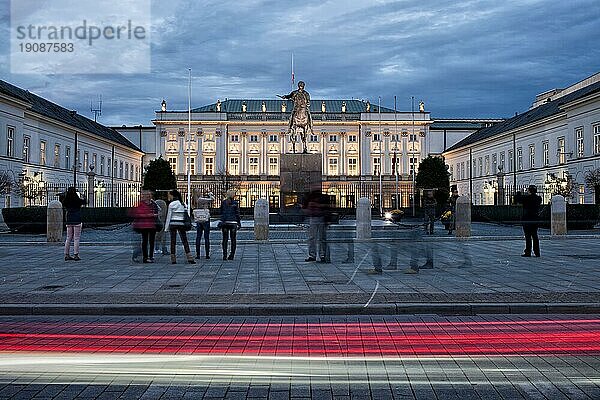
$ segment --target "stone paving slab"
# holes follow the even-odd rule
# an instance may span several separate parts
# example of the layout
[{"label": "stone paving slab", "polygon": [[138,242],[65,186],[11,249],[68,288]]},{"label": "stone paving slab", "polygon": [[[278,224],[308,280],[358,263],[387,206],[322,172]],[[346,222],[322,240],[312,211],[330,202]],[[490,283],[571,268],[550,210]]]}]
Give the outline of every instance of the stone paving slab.
[{"label": "stone paving slab", "polygon": [[[0,300],[4,313],[39,313],[62,309],[71,314],[79,309],[67,305],[90,305],[86,313],[111,314],[117,310],[106,305],[148,304],[167,305],[154,312],[177,309],[179,313],[202,314],[212,305],[215,312],[262,312],[270,307],[271,311],[288,314],[286,308],[295,307],[299,312],[334,313],[336,305],[344,304],[353,309],[381,307],[391,313],[412,311],[405,304],[414,304],[412,310],[423,309],[417,304],[437,304],[440,311],[444,304],[463,304],[462,313],[470,313],[479,309],[473,305],[484,304],[487,312],[495,308],[500,312],[523,312],[546,312],[550,309],[573,312],[578,304],[591,313],[600,301],[600,250],[596,251],[598,239],[589,236],[542,240],[542,258],[521,258],[522,241],[517,239],[470,241],[461,241],[443,236],[430,238],[425,241],[411,241],[401,237],[388,237],[384,240],[355,244],[355,263],[343,264],[348,248],[347,243],[332,243],[332,264],[305,263],[306,245],[302,242],[285,241],[274,243],[247,242],[240,244],[234,261],[221,261],[219,246],[213,241],[211,260],[200,259],[196,265],[184,264],[180,252],[178,265],[170,264],[168,256],[158,255],[156,264],[136,264],[131,261],[132,247],[125,244],[109,246],[86,246],[81,249],[82,262],[63,261],[61,246],[0,246]],[[410,264],[410,251],[416,250],[421,256],[425,245],[433,246],[435,269],[421,270],[418,275],[403,275],[402,270]],[[386,270],[382,275],[368,276],[366,272],[379,259],[384,267],[389,263],[393,248],[398,252],[397,270]]]}]

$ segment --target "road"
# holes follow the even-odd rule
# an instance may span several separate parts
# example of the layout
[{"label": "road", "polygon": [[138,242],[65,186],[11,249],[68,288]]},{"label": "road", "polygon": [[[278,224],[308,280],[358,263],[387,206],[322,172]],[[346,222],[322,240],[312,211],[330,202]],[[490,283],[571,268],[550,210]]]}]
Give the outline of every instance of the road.
[{"label": "road", "polygon": [[221,399],[547,399],[600,399],[600,315],[439,316],[422,315],[418,316],[269,317],[0,317],[0,399],[138,399]]}]

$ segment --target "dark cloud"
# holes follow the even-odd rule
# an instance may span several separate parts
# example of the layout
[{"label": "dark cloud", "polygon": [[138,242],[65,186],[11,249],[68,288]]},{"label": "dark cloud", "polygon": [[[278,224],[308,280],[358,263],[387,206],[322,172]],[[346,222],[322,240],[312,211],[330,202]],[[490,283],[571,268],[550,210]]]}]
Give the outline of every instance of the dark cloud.
[{"label": "dark cloud", "polygon": [[[435,117],[505,117],[528,108],[537,93],[576,82],[600,70],[600,3],[595,0],[578,0],[566,2],[531,1],[318,1],[289,2],[251,0],[240,2],[225,2],[172,0],[153,2],[152,75],[99,75],[52,76],[10,75],[7,61],[0,60],[0,71],[5,79],[86,114],[91,100],[101,93],[104,100],[102,122],[109,124],[148,124],[164,96],[172,109],[187,109],[187,67],[193,68],[193,105],[197,106],[225,98],[271,98],[290,89],[290,53],[294,52],[296,78],[305,80],[313,98],[368,98],[375,102],[379,95],[385,105],[392,106],[394,94],[398,96],[399,109],[410,109],[410,96],[424,101]],[[8,10],[0,11],[1,33],[8,35]],[[8,55],[8,42],[0,43],[0,51]]]}]

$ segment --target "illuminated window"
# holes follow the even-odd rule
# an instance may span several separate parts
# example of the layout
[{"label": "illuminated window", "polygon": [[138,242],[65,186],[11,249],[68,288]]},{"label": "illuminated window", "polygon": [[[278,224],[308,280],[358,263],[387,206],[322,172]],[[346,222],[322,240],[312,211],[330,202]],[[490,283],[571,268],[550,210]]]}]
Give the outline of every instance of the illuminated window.
[{"label": "illuminated window", "polygon": [[205,158],[204,173],[206,175],[213,175],[214,173],[214,158],[212,157],[207,157]]},{"label": "illuminated window", "polygon": [[563,164],[566,162],[565,145],[565,139],[564,137],[560,137],[557,141],[557,150],[558,160],[559,164]]},{"label": "illuminated window", "polygon": [[576,137],[577,153],[577,157],[579,158],[584,157],[585,148],[584,145],[584,132],[583,127],[578,127],[580,128],[576,128],[575,133]]},{"label": "illuminated window", "polygon": [[259,173],[259,158],[257,157],[250,157],[249,160],[249,174],[252,175],[258,175]]},{"label": "illuminated window", "polygon": [[15,128],[8,125],[7,130],[7,156],[10,157],[14,157],[14,136]]},{"label": "illuminated window", "polygon": [[594,138],[594,150],[595,154],[600,154],[600,124],[593,126]]},{"label": "illuminated window", "polygon": [[509,150],[508,153],[508,171],[511,172],[513,171],[514,163],[514,157],[513,150]]},{"label": "illuminated window", "polygon": [[46,142],[42,140],[41,142],[40,140],[40,165],[46,165]]},{"label": "illuminated window", "polygon": [[172,170],[174,174],[177,174],[177,158],[175,157],[169,157],[168,160]]},{"label": "illuminated window", "polygon": [[278,175],[279,173],[278,158],[276,157],[269,157],[269,175]]},{"label": "illuminated window", "polygon": [[381,172],[380,163],[380,159],[378,158],[374,158],[373,161],[373,174],[375,175],[379,175]]},{"label": "illuminated window", "polygon": [[333,176],[338,175],[338,159],[336,158],[330,158],[329,161],[329,175]]},{"label": "illuminated window", "polygon": [[348,161],[348,175],[355,176],[359,175],[358,174],[358,162],[357,158],[349,158]]},{"label": "illuminated window", "polygon": [[490,174],[490,160],[489,156],[485,156],[484,166],[485,170],[485,172],[484,170],[486,176]]},{"label": "illuminated window", "polygon": [[239,175],[239,158],[235,157],[231,157],[229,163],[229,173],[233,175]]},{"label": "illuminated window", "polygon": [[89,154],[86,150],[86,152],[84,152],[84,172],[86,172],[88,171],[89,163]]},{"label": "illuminated window", "polygon": [[[28,136],[24,136],[23,141],[23,160],[26,164],[30,162],[30,137]],[[67,168],[69,168],[69,165],[67,165]]]},{"label": "illuminated window", "polygon": [[544,166],[548,166],[550,162],[549,153],[549,143],[548,141],[544,141],[542,144],[543,148],[543,164]]},{"label": "illuminated window", "polygon": [[523,150],[520,146],[517,150],[517,169],[518,171],[522,171],[523,169]]}]

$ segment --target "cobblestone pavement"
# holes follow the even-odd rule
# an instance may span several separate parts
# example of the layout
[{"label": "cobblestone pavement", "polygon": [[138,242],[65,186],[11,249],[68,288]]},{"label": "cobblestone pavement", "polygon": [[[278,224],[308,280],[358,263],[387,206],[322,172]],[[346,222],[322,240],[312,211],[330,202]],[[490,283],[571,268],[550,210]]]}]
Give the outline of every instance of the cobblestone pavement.
[{"label": "cobblestone pavement", "polygon": [[599,315],[573,316],[496,316],[470,317],[286,317],[178,318],[0,317],[0,399],[375,399],[600,399],[600,346],[597,339],[600,334]]},{"label": "cobblestone pavement", "polygon": [[[520,258],[523,246],[522,240],[475,240],[465,241],[439,236],[420,241],[403,240],[399,239],[355,244],[355,263],[344,264],[349,244],[341,242],[332,243],[332,264],[305,262],[306,246],[304,242],[247,243],[239,244],[235,261],[223,261],[217,238],[213,238],[212,256],[210,260],[200,259],[196,265],[185,264],[180,244],[178,248],[179,264],[171,265],[168,256],[156,255],[156,264],[140,264],[131,262],[132,248],[126,244],[106,246],[84,246],[81,250],[82,261],[64,261],[62,246],[0,246],[0,301],[4,303],[254,303],[349,303],[428,302],[461,301],[488,302],[525,302],[546,301],[569,302],[600,302],[600,253],[595,237],[542,240],[542,258]],[[409,265],[411,250],[422,258],[426,244],[432,247],[434,255],[434,268],[420,271],[418,275],[406,275],[401,272]],[[380,262],[385,267],[382,275],[368,276],[365,271]],[[397,270],[385,270],[391,260],[392,248],[398,252]]]}]

